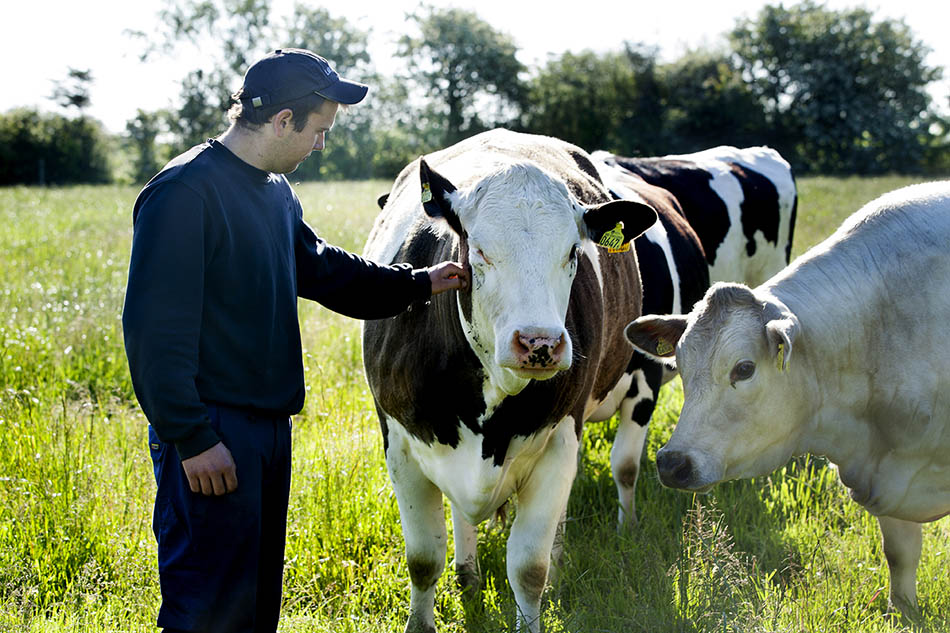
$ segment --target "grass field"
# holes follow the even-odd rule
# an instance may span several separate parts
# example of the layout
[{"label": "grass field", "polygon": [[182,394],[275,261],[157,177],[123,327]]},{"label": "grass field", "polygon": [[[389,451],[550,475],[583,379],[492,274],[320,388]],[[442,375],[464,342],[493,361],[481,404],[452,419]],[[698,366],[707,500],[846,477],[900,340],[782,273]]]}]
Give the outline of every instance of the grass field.
[{"label": "grass field", "polygon": [[[75,187],[58,189],[0,188],[0,581],[0,632],[62,632],[153,631],[159,597],[150,512],[154,486],[146,443],[146,423],[133,397],[122,345],[120,318],[131,235],[130,214],[135,188]],[[662,489],[656,479],[652,458],[670,433],[683,399],[677,380],[664,388],[649,438],[637,494],[641,526],[630,534],[615,533],[616,499],[608,458],[614,423],[589,425],[569,510],[564,565],[560,582],[548,591],[544,625],[547,632],[833,632],[950,631],[950,519],[927,525],[917,584],[923,613],[918,626],[886,616],[887,574],[875,521],[851,501],[821,458],[798,458],[770,477],[721,485],[705,497]],[[294,420],[294,482],[290,512],[282,632],[402,632],[408,608],[408,580],[397,508],[385,468],[376,418],[362,372],[358,323],[301,303],[308,393],[306,408]],[[472,600],[461,596],[450,568],[441,579],[436,620],[442,632],[510,630],[515,609],[504,573],[505,526],[482,526],[480,554],[486,589]],[[377,211],[374,200],[388,182],[305,184],[298,188],[309,222],[331,242],[359,251]],[[896,178],[802,178],[794,254],[830,234],[841,219],[878,194],[915,180]]]}]

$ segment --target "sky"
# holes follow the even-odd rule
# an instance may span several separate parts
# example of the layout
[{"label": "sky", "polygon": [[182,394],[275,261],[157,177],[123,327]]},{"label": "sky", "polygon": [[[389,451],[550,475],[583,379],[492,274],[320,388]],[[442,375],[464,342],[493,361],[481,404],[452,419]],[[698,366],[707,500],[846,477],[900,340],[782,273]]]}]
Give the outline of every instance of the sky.
[{"label": "sky", "polygon": [[[142,44],[126,35],[127,30],[158,32],[157,13],[165,3],[161,0],[29,0],[5,3],[0,28],[0,112],[19,106],[37,107],[45,111],[62,112],[49,98],[55,81],[65,79],[69,68],[92,71],[91,104],[86,113],[102,121],[110,132],[120,133],[138,109],[151,110],[175,105],[182,77],[198,66],[205,51],[188,47],[176,55],[158,56],[144,64],[138,60]],[[672,61],[690,49],[719,45],[739,18],[754,17],[765,4],[779,4],[780,0],[585,0],[575,3],[540,0],[428,0],[428,4],[469,9],[513,39],[520,50],[519,59],[530,67],[542,65],[550,56],[590,49],[598,52],[621,51],[625,40],[658,47],[663,61]],[[946,34],[950,18],[950,2],[940,0],[825,0],[822,5],[837,10],[861,6],[872,11],[877,19],[904,19],[917,38],[933,50],[925,62],[930,66],[943,66],[947,77],[931,91],[941,109],[946,110],[950,86],[950,37]],[[346,0],[329,4],[300,0],[308,4],[327,6],[332,15],[346,17],[355,27],[372,32],[370,53],[380,72],[392,67],[396,40],[404,29],[406,12],[419,6],[417,0]],[[292,10],[294,0],[272,0],[273,16]],[[797,0],[784,0],[785,7],[795,5]]]}]

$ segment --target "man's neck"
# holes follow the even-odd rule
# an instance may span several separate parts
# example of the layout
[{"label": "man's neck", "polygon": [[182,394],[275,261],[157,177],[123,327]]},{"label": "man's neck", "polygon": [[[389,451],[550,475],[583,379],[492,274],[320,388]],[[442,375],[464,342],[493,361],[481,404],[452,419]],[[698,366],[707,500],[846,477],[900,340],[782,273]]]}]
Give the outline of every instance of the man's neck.
[{"label": "man's neck", "polygon": [[216,139],[243,161],[256,168],[266,171],[272,171],[269,167],[270,163],[267,157],[260,135],[245,130],[236,124],[232,125]]}]

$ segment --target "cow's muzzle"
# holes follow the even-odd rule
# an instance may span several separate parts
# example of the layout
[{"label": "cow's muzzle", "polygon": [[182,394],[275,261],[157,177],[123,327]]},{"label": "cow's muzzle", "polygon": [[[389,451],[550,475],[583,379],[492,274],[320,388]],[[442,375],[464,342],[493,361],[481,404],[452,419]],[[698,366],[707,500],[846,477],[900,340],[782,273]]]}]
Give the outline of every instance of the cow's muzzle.
[{"label": "cow's muzzle", "polygon": [[691,455],[687,453],[668,449],[664,447],[657,452],[656,465],[660,481],[663,485],[668,487],[702,493],[708,492],[717,481],[710,482],[700,474],[702,470]]},{"label": "cow's muzzle", "polygon": [[512,336],[510,342],[508,366],[513,369],[554,371],[565,369],[570,366],[570,359],[566,358],[567,340],[563,332],[555,336],[545,332],[533,332],[529,330],[516,330]]}]

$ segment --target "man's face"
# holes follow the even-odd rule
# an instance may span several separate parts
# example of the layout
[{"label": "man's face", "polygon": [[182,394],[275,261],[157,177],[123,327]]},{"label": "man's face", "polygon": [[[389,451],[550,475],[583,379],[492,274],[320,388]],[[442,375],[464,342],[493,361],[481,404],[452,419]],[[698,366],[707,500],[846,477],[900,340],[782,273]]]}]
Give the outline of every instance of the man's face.
[{"label": "man's face", "polygon": [[279,173],[291,173],[314,151],[321,151],[325,145],[325,134],[332,128],[339,105],[337,102],[325,101],[320,109],[311,113],[303,130],[297,133],[291,126],[281,153],[287,169],[279,170]]}]

